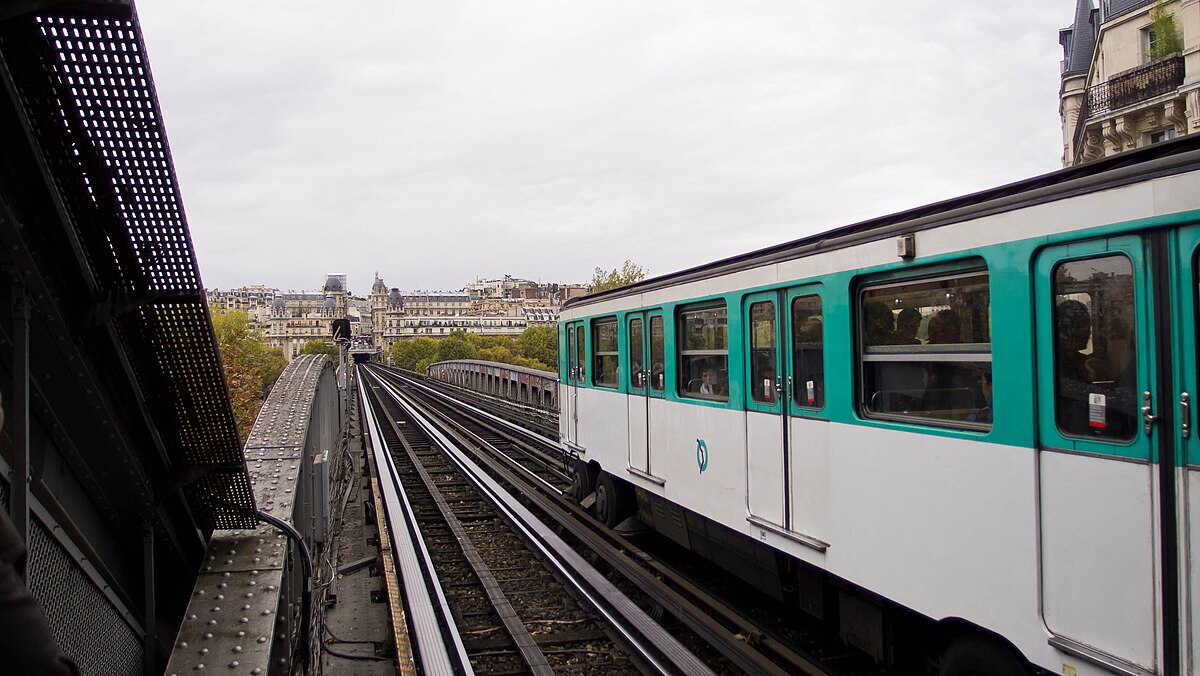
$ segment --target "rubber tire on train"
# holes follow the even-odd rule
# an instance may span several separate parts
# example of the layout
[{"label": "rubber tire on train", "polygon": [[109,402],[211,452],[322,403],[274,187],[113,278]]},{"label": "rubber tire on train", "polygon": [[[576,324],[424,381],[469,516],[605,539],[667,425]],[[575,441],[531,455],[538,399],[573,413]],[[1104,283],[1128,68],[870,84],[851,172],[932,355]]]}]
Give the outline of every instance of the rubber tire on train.
[{"label": "rubber tire on train", "polygon": [[976,635],[968,635],[960,637],[950,644],[942,656],[939,676],[1025,676],[1030,673],[1023,661],[1010,649],[997,641]]},{"label": "rubber tire on train", "polygon": [[607,472],[601,471],[595,487],[596,498],[594,506],[594,514],[599,521],[610,528],[614,528],[623,518],[621,514],[621,497],[613,477]]},{"label": "rubber tire on train", "polygon": [[570,497],[572,497],[577,504],[582,503],[587,496],[591,494],[594,489],[592,477],[587,464],[583,461],[577,459],[572,461],[570,466],[571,484],[569,490]]}]

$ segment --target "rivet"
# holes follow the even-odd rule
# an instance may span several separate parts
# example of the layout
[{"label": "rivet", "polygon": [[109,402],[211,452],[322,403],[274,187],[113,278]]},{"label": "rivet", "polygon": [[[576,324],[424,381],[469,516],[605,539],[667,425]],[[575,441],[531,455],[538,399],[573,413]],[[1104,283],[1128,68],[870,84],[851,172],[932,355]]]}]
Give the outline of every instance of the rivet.
[{"label": "rivet", "polygon": [[210,649],[206,648],[202,648],[199,652],[200,655],[204,655],[208,653]]},{"label": "rivet", "polygon": [[257,638],[257,642],[261,644],[267,642],[267,641],[266,637],[261,636]]},{"label": "rivet", "polygon": [[213,635],[212,633],[206,633],[202,636],[205,640],[212,639]]},{"label": "rivet", "polygon": [[242,646],[238,645],[235,645],[233,649],[234,654],[235,653],[240,653],[242,650]]},{"label": "rivet", "polygon": [[239,662],[235,660],[230,663],[229,668],[232,669],[236,668],[239,666]]}]

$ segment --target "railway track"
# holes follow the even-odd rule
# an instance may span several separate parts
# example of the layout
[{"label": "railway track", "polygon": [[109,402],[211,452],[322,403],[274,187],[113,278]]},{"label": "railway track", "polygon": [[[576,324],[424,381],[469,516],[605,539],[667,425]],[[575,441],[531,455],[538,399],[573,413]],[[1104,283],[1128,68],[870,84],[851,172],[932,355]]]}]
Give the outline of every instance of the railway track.
[{"label": "railway track", "polygon": [[426,673],[603,673],[641,671],[648,673],[710,673],[706,666],[663,630],[465,456],[460,455],[404,391],[363,369],[358,383],[364,415],[379,476],[379,491],[385,498],[389,550],[395,552],[407,622],[420,670]]},{"label": "railway track", "polygon": [[[830,674],[843,673],[841,669],[814,656],[826,651],[822,645],[811,653],[797,651],[758,621],[722,600],[682,574],[632,545],[629,541],[591,518],[586,511],[563,495],[571,480],[559,470],[565,458],[558,445],[530,434],[522,427],[506,424],[500,416],[483,413],[473,404],[454,402],[454,397],[404,373],[378,368],[374,371],[395,387],[407,389],[440,423],[458,447],[469,450],[480,464],[537,505],[542,518],[567,535],[578,548],[603,561],[607,571],[636,589],[644,605],[668,611],[698,639],[720,654],[718,661],[746,673],[809,673]],[[535,466],[542,461],[550,468]]]},{"label": "railway track", "polygon": [[397,369],[387,369],[392,373],[420,382],[431,388],[450,395],[456,400],[493,415],[504,419],[511,423],[555,442],[559,439],[558,412],[524,404],[517,404],[499,397],[474,390],[448,382]]}]

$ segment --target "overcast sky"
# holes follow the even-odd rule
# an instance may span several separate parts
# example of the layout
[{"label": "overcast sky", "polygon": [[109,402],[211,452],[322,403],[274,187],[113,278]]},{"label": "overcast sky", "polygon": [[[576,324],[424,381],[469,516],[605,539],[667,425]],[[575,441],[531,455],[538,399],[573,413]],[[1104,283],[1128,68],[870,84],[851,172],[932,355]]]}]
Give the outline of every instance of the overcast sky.
[{"label": "overcast sky", "polygon": [[630,258],[657,275],[868,218],[1052,171],[1060,167],[1058,29],[1072,22],[1074,1],[1014,0],[1004,3],[873,0],[605,0],[275,1],[139,0],[137,6],[205,285],[211,289],[262,283],[287,289],[317,288],[326,272],[346,272],[351,290],[364,295],[378,270],[390,287],[455,290],[479,277],[515,276],[544,281],[586,282],[595,267],[613,268]]}]

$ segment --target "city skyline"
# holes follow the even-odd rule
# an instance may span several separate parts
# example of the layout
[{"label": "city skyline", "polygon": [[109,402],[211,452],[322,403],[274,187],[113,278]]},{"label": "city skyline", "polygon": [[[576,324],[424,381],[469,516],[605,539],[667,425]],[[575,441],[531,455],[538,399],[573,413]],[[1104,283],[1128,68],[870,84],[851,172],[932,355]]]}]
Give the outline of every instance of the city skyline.
[{"label": "city skyline", "polygon": [[280,293],[322,293],[321,283],[327,275],[339,274],[344,275],[348,294],[359,299],[369,297],[376,273],[385,282],[388,289],[396,288],[403,292],[414,293],[459,292],[474,284],[501,281],[507,279],[532,282],[542,285],[577,286],[586,286],[591,282],[590,278],[576,282],[568,281],[544,281],[516,275],[504,275],[489,278],[477,277],[472,281],[466,282],[456,287],[406,286],[391,283],[386,275],[379,272],[372,273],[365,292],[355,291],[355,280],[357,276],[353,273],[322,272],[311,276],[319,281],[303,287],[286,287],[273,284],[268,281],[257,280],[235,283],[231,285],[221,286],[210,284],[205,280],[205,292],[226,291],[259,287],[275,290]]}]

